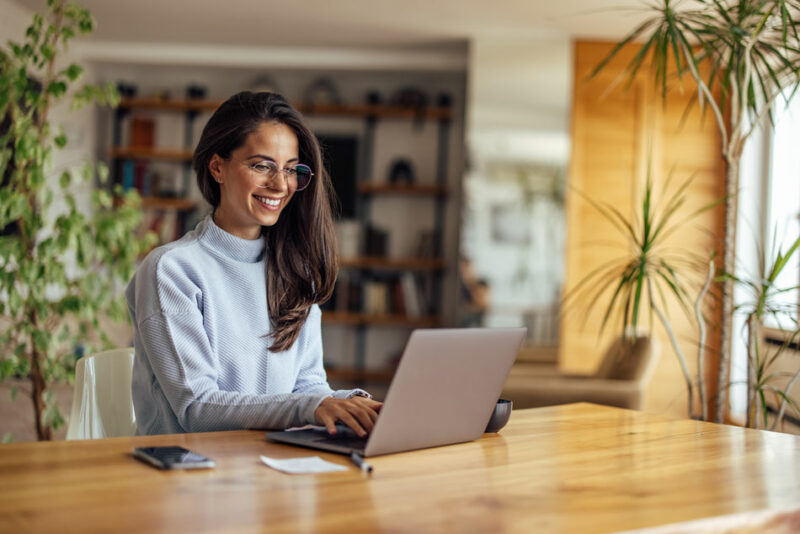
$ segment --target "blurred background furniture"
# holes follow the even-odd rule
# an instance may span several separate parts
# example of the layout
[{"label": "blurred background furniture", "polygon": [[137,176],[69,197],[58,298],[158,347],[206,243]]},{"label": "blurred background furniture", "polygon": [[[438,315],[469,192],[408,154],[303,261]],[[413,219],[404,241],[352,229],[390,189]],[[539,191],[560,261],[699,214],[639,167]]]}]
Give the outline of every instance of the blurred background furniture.
[{"label": "blurred background furniture", "polygon": [[81,358],[77,363],[72,407],[66,438],[74,440],[136,435],[136,425],[131,392],[131,380],[134,355],[134,348],[121,348],[102,352]]},{"label": "blurred background furniture", "polygon": [[638,335],[629,339],[618,338],[606,352],[596,372],[588,375],[562,374],[554,367],[521,362],[515,363],[505,385],[502,396],[513,401],[515,409],[580,402],[588,402],[633,409],[643,409],[646,389],[655,369],[660,353],[660,344],[648,334]]}]

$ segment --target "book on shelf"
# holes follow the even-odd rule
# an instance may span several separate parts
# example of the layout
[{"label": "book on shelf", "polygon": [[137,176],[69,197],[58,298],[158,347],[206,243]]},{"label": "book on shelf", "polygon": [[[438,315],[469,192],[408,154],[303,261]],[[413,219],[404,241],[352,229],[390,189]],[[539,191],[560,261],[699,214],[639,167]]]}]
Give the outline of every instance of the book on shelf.
[{"label": "book on shelf", "polygon": [[137,148],[152,148],[155,144],[155,122],[152,118],[146,117],[132,117],[130,124],[130,146]]},{"label": "book on shelf", "polygon": [[164,211],[158,210],[145,210],[142,221],[139,227],[138,234],[139,238],[143,237],[146,232],[153,232],[157,236],[159,244],[171,242],[180,237],[180,226],[177,212],[173,210]]},{"label": "book on shelf", "polygon": [[419,290],[414,275],[412,272],[407,272],[402,274],[400,283],[402,288],[402,293],[404,305],[405,315],[411,318],[417,318],[423,316]]}]

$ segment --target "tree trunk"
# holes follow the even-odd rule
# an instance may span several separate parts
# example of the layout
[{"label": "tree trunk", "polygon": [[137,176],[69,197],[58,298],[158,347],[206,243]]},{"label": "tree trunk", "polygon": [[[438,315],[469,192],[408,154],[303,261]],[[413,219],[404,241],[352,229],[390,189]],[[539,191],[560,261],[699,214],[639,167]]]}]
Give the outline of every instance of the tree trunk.
[{"label": "tree trunk", "polygon": [[[44,394],[47,388],[41,365],[43,355],[37,347],[34,337],[31,335],[30,344],[30,349],[31,367],[30,376],[32,384],[32,400],[34,405],[35,419],[35,424],[38,441],[52,440],[52,427],[43,423],[43,416],[45,411]],[[35,329],[39,326],[38,321],[38,315],[34,309],[27,314],[31,325]]]},{"label": "tree trunk", "polygon": [[757,341],[759,320],[756,313],[752,313],[748,316],[747,323],[747,329],[748,335],[747,342],[748,346],[747,369],[747,404],[746,427],[751,428],[757,428],[758,424],[757,410],[756,405],[756,392],[755,387],[757,378],[755,374],[758,363],[757,358],[757,352],[758,348]]},{"label": "tree trunk", "polygon": [[34,347],[31,356],[31,371],[30,376],[33,386],[31,395],[34,406],[35,416],[35,424],[38,440],[52,440],[52,427],[43,423],[43,415],[45,410],[44,401],[44,394],[46,386],[42,372],[40,362],[41,354]]},{"label": "tree trunk", "polygon": [[[723,423],[727,410],[728,400],[729,374],[733,309],[733,280],[727,278],[723,283],[721,298],[720,338],[718,360],[717,399],[715,407],[714,422]],[[732,274],[735,272],[735,251],[737,208],[737,193],[739,178],[739,157],[724,156],[725,174],[725,213],[724,236],[723,267],[724,272]]]}]

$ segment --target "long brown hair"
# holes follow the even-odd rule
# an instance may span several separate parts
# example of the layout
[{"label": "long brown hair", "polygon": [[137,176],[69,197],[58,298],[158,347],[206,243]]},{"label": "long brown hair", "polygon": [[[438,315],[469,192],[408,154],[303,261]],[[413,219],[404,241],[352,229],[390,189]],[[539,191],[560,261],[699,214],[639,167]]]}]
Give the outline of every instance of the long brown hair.
[{"label": "long brown hair", "polygon": [[301,114],[280,95],[267,92],[256,93],[245,91],[232,96],[216,110],[205,126],[193,156],[193,167],[196,172],[198,185],[205,199],[216,209],[220,202],[220,187],[210,174],[209,164],[214,153],[227,160],[232,152],[244,144],[247,136],[265,122],[277,122],[288,126],[297,136],[300,161],[310,166],[314,175],[308,187],[294,195],[274,226],[261,228],[267,247],[266,271],[267,299],[272,340],[271,351],[285,351],[295,342],[313,304],[326,301],[332,294],[338,270],[338,262],[331,209],[333,190],[330,180],[322,164],[321,150],[317,138],[306,124]]}]

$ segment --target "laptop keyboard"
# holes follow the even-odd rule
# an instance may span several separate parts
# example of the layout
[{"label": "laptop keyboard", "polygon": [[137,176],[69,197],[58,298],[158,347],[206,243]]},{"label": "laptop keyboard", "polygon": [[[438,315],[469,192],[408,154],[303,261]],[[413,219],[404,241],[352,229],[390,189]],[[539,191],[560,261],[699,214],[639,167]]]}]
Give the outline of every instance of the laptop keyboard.
[{"label": "laptop keyboard", "polygon": [[356,450],[363,450],[366,446],[368,438],[348,437],[348,436],[324,435],[311,440],[313,443],[325,443],[334,444]]},{"label": "laptop keyboard", "polygon": [[316,443],[327,443],[349,448],[356,450],[363,450],[366,446],[369,435],[362,438],[357,435],[352,429],[341,423],[336,423],[337,433],[330,436],[325,430],[317,431],[318,436],[310,441]]}]

